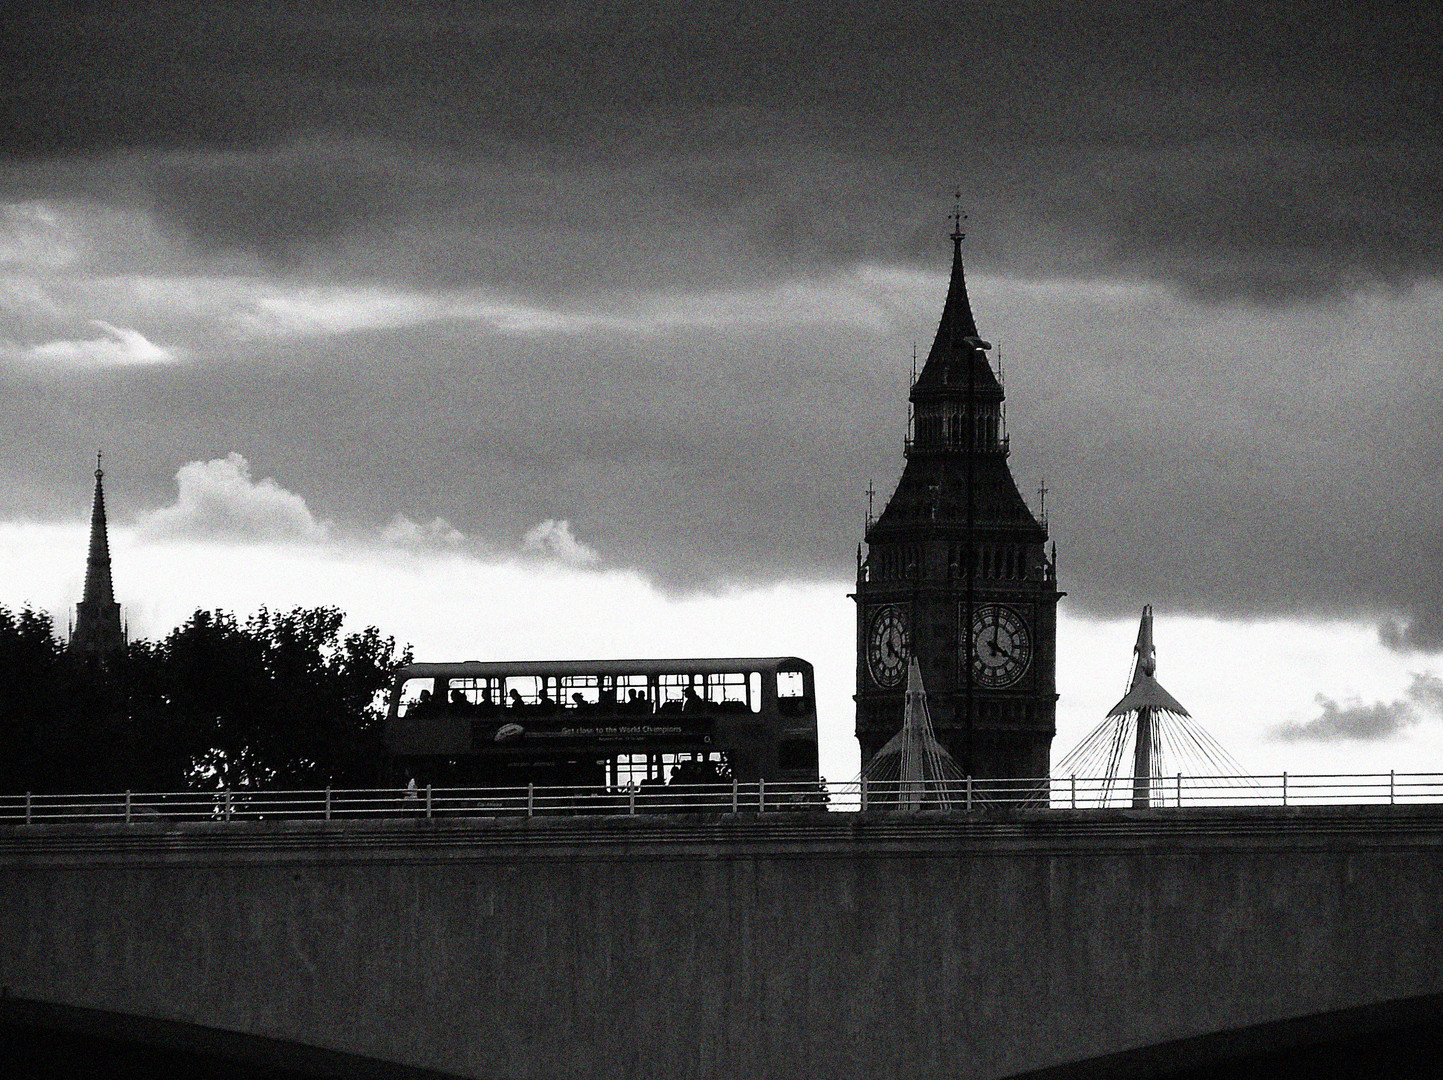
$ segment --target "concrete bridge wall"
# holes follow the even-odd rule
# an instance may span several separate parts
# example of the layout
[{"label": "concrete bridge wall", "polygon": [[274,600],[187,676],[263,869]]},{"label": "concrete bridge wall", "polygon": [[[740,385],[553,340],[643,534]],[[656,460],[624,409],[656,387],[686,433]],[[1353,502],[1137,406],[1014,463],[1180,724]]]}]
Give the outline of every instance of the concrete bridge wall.
[{"label": "concrete bridge wall", "polygon": [[468,1077],[604,1078],[999,1077],[1204,1034],[1443,992],[1443,807],[1174,810],[871,817],[821,814],[747,818],[545,819],[37,826],[0,829],[0,984],[13,997],[259,1036]]}]

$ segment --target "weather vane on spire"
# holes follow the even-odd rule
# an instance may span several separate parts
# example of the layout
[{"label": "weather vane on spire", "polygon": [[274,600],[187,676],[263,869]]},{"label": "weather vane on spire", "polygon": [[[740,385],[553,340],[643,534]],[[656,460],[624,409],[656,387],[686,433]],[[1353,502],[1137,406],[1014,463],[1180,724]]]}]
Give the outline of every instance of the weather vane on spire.
[{"label": "weather vane on spire", "polygon": [[960,207],[960,188],[954,190],[954,206],[953,211],[949,218],[953,223],[954,227],[951,237],[954,241],[959,241],[966,236],[962,231],[962,222],[966,220],[968,215]]}]

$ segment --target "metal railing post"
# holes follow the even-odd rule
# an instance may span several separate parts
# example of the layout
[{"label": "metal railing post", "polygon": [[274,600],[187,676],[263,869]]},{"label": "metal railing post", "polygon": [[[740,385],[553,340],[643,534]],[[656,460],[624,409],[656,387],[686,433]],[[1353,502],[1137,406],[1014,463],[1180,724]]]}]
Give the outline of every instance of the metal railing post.
[{"label": "metal railing post", "polygon": [[1071,809],[1076,809],[1077,805],[1077,786],[1075,773],[1070,775],[1071,799]]},{"label": "metal railing post", "polygon": [[759,795],[758,812],[760,814],[765,812],[765,779],[763,778],[758,780],[758,791]]},{"label": "metal railing post", "polygon": [[28,825],[32,824],[32,796],[31,792],[27,791],[25,799],[25,823]]},{"label": "metal railing post", "polygon": [[859,795],[859,806],[860,812],[865,812],[867,808],[868,783],[867,778],[864,776],[860,778]]},{"label": "metal railing post", "polygon": [[1182,802],[1181,796],[1182,784],[1182,773],[1178,772],[1176,780],[1176,805],[1181,808]]},{"label": "metal railing post", "polygon": [[534,815],[534,783],[528,783],[527,788],[527,816],[530,817]]},{"label": "metal railing post", "polygon": [[231,819],[232,815],[232,801],[231,792],[228,787],[224,793],[224,817],[227,821]]},{"label": "metal railing post", "polygon": [[735,816],[739,811],[739,788],[737,779],[734,776],[732,781],[731,804],[731,811]]},{"label": "metal railing post", "polygon": [[636,812],[636,806],[637,790],[634,785],[630,785],[628,789],[628,812],[629,816],[635,816]]},{"label": "metal railing post", "polygon": [[124,818],[125,824],[130,825],[132,818],[132,793],[128,788],[125,793],[124,814]]},{"label": "metal railing post", "polygon": [[1288,806],[1288,775],[1285,770],[1282,774],[1282,806]]},{"label": "metal railing post", "polygon": [[332,817],[332,792],[331,788],[328,784],[325,790],[324,809],[324,818],[329,821]]},{"label": "metal railing post", "polygon": [[432,808],[433,804],[432,793],[432,785],[428,783],[425,790],[425,815],[428,820],[432,817]]},{"label": "metal railing post", "polygon": [[1389,777],[1389,801],[1390,805],[1395,805],[1395,770],[1390,770]]},{"label": "metal railing post", "polygon": [[965,807],[969,812],[972,808],[973,796],[973,789],[972,778],[970,774],[966,776],[965,799]]}]

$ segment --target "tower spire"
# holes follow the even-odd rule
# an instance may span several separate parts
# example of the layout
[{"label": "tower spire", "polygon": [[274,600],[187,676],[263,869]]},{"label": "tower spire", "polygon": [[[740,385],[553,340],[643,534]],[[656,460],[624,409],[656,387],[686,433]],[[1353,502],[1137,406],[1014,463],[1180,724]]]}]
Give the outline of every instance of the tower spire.
[{"label": "tower spire", "polygon": [[909,453],[962,452],[1006,455],[1007,447],[1002,428],[1004,392],[987,356],[991,344],[981,339],[970,304],[961,253],[962,223],[967,216],[958,203],[950,217],[952,223],[953,261],[948,290],[935,338],[920,373],[915,376],[909,396],[915,418],[915,436],[908,441]]},{"label": "tower spire", "polygon": [[106,663],[124,649],[125,638],[120,619],[120,605],[114,600],[103,485],[102,453],[97,450],[94,489],[91,514],[89,546],[83,596],[77,607],[75,624],[69,643],[70,650],[84,657]]},{"label": "tower spire", "polygon": [[937,334],[925,367],[930,366],[941,351],[951,352],[962,349],[972,350],[967,339],[977,340],[979,335],[967,292],[962,256],[961,244],[966,235],[961,226],[967,217],[960,204],[960,189],[954,192],[954,208],[950,218],[954,227],[949,235],[953,245],[953,258],[947,295]]}]

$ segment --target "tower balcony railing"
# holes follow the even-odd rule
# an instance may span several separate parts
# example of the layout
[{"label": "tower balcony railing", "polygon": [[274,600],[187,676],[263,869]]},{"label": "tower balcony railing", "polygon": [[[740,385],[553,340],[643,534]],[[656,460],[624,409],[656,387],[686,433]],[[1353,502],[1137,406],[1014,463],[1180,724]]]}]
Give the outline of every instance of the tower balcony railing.
[{"label": "tower balcony railing", "polygon": [[1010,436],[1004,435],[991,444],[969,444],[968,440],[960,438],[941,437],[924,439],[914,436],[904,437],[904,456],[909,457],[915,452],[935,453],[946,452],[966,452],[971,449],[982,455],[1008,456],[1010,452]]},{"label": "tower balcony railing", "polygon": [[1100,810],[1105,809],[1443,804],[1443,773],[1281,774],[1217,776],[1157,776],[1139,782],[1130,777],[1048,777],[1004,779],[878,780],[698,784],[609,787],[429,787],[295,790],[229,789],[202,791],[0,796],[0,828],[95,823],[163,826],[183,822],[278,822],[300,820],[479,818],[551,816],[629,816],[677,813],[765,815],[804,812],[874,813],[924,811]]}]

